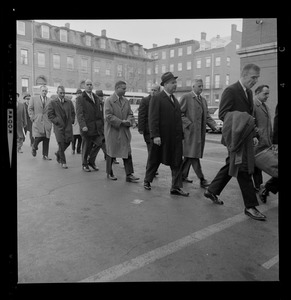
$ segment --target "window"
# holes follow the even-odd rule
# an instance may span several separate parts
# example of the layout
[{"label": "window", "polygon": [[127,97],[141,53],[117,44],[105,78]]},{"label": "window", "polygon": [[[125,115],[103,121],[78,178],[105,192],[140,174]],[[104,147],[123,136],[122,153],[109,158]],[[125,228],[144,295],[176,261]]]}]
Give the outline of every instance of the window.
[{"label": "window", "polygon": [[166,51],[162,51],[162,59],[166,59]]},{"label": "window", "polygon": [[149,80],[147,82],[147,90],[150,91],[152,86],[152,82],[153,81]]},{"label": "window", "polygon": [[38,66],[41,67],[45,67],[45,53],[41,52],[38,52],[37,58],[38,60]]},{"label": "window", "polygon": [[131,79],[134,75],[134,68],[132,66],[128,66],[128,75]]},{"label": "window", "polygon": [[215,75],[215,88],[219,88],[220,82],[220,75]]},{"label": "window", "polygon": [[193,54],[192,53],[192,46],[187,46],[187,55]]},{"label": "window", "polygon": [[170,70],[168,71],[173,72],[174,72],[174,64],[170,64]]},{"label": "window", "polygon": [[215,60],[215,66],[220,66],[221,62],[221,58],[220,57],[216,57]]},{"label": "window", "polygon": [[126,44],[125,43],[121,43],[121,52],[126,53]]},{"label": "window", "polygon": [[196,60],[196,67],[197,69],[201,68],[201,58],[200,58]]},{"label": "window", "polygon": [[158,59],[158,52],[154,52],[152,57],[154,58],[152,59]]},{"label": "window", "polygon": [[170,57],[174,57],[174,49],[171,49],[170,52]]},{"label": "window", "polygon": [[81,58],[81,72],[87,73],[88,71],[88,59],[84,58]]},{"label": "window", "polygon": [[166,71],[166,65],[162,65],[161,70],[162,73],[165,73]]},{"label": "window", "polygon": [[21,35],[25,35],[25,22],[19,21],[17,21],[17,34]]},{"label": "window", "polygon": [[182,81],[183,80],[179,79],[177,81],[177,87],[182,87]]},{"label": "window", "polygon": [[61,55],[55,54],[53,56],[53,68],[56,69],[60,69],[60,56]]},{"label": "window", "polygon": [[151,67],[147,68],[147,75],[151,75],[151,68],[149,68]]},{"label": "window", "polygon": [[99,73],[100,71],[100,61],[94,61],[93,65],[93,69],[94,73]]},{"label": "window", "polygon": [[22,93],[28,92],[29,83],[29,79],[25,78],[22,78],[21,81],[21,85]]},{"label": "window", "polygon": [[178,71],[182,71],[182,63],[178,63]]},{"label": "window", "polygon": [[102,49],[106,49],[106,41],[103,37],[101,40],[100,38],[100,48]]},{"label": "window", "polygon": [[122,65],[118,64],[120,65],[117,65],[117,77],[122,77],[122,68],[123,70]]},{"label": "window", "polygon": [[85,37],[85,45],[87,46],[91,46],[92,44],[92,37],[87,35]]},{"label": "window", "polygon": [[229,85],[230,80],[230,76],[228,73],[226,76],[226,85]]},{"label": "window", "polygon": [[41,28],[41,37],[47,39],[49,39],[49,27],[45,25],[42,25]]},{"label": "window", "polygon": [[67,69],[72,70],[74,69],[74,58],[71,56],[67,56]]},{"label": "window", "polygon": [[236,44],[236,50],[240,49],[240,45],[238,44]]},{"label": "window", "polygon": [[28,65],[28,50],[25,49],[21,49],[21,50],[20,54],[21,64]]},{"label": "window", "polygon": [[182,56],[183,54],[183,48],[178,48],[178,56]]},{"label": "window", "polygon": [[192,82],[191,83],[191,79],[187,79],[189,80],[186,80],[186,86],[189,87],[190,87]]},{"label": "window", "polygon": [[210,88],[210,76],[208,75],[206,76],[205,77],[205,88],[208,89]]},{"label": "window", "polygon": [[206,57],[205,66],[206,67],[210,67],[211,65],[211,58],[210,57]]},{"label": "window", "polygon": [[159,65],[157,63],[155,66],[155,74],[158,74],[158,69]]},{"label": "window", "polygon": [[192,62],[190,61],[188,61],[187,64],[187,70],[191,70],[192,66]]},{"label": "window", "polygon": [[139,53],[139,46],[138,45],[134,45],[133,48],[134,55],[138,55]]},{"label": "window", "polygon": [[227,64],[227,66],[230,66],[230,57],[228,57],[226,58]]},{"label": "window", "polygon": [[60,32],[60,41],[63,42],[68,42],[67,35],[67,30],[61,29]]}]

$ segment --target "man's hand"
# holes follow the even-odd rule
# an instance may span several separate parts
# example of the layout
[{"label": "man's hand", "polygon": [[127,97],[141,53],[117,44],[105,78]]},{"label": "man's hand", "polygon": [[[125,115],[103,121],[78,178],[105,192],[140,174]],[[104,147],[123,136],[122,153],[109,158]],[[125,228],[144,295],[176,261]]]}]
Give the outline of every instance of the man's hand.
[{"label": "man's hand", "polygon": [[122,123],[121,124],[127,127],[130,127],[131,125],[130,121],[126,120],[122,120]]},{"label": "man's hand", "polygon": [[255,136],[253,139],[253,146],[257,146],[259,142],[257,138]]},{"label": "man's hand", "polygon": [[274,153],[276,153],[277,155],[278,151],[278,144],[273,144],[272,146]]},{"label": "man's hand", "polygon": [[161,145],[161,138],[160,137],[156,137],[154,138],[153,139],[153,143],[159,146]]},{"label": "man's hand", "polygon": [[87,132],[88,130],[88,128],[86,126],[82,128],[82,131]]}]

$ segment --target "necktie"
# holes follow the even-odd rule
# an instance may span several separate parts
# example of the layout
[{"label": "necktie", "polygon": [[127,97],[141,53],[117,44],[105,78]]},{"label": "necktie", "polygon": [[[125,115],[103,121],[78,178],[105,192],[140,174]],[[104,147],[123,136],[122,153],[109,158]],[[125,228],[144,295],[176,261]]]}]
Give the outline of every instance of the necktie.
[{"label": "necktie", "polygon": [[121,107],[122,105],[122,97],[119,97],[119,101]]},{"label": "necktie", "polygon": [[173,95],[170,95],[170,100],[174,103]]}]

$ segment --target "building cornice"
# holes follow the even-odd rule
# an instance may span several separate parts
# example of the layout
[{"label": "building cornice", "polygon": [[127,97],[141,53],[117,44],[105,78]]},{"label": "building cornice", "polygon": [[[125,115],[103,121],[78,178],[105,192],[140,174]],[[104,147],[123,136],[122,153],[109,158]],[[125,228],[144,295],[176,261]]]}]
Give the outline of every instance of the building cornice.
[{"label": "building cornice", "polygon": [[277,53],[277,42],[271,42],[273,43],[268,43],[251,46],[242,48],[238,50],[237,49],[237,54],[241,56],[242,57],[247,57],[261,55],[273,53]]}]

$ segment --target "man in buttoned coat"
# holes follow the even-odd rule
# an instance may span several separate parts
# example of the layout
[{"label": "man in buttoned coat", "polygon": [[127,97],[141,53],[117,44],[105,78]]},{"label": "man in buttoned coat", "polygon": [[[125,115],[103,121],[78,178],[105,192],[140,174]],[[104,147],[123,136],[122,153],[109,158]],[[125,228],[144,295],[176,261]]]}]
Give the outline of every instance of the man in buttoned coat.
[{"label": "man in buttoned coat", "polygon": [[182,177],[184,181],[191,182],[188,178],[188,174],[191,164],[200,182],[200,187],[206,187],[209,185],[203,174],[200,159],[202,158],[205,144],[206,128],[206,123],[211,129],[216,130],[217,124],[211,117],[208,111],[207,100],[201,96],[203,88],[203,83],[202,79],[196,79],[194,83],[192,92],[182,95],[180,102],[184,134],[183,147],[183,155],[184,157],[181,170],[182,172]]},{"label": "man in buttoned coat", "polygon": [[55,154],[58,162],[62,165],[62,168],[67,169],[66,159],[65,155],[65,151],[69,146],[73,138],[73,129],[72,125],[75,119],[75,112],[74,107],[72,101],[65,97],[65,90],[63,86],[58,86],[57,90],[58,98],[51,100],[48,106],[47,112],[49,120],[53,123],[54,131],[55,135],[59,148]]},{"label": "man in buttoned coat", "polygon": [[52,160],[48,156],[49,148],[49,144],[52,126],[52,124],[47,115],[47,109],[48,105],[51,100],[47,95],[48,89],[45,85],[40,87],[40,95],[31,97],[28,107],[28,113],[30,118],[32,122],[32,134],[34,138],[34,142],[32,146],[32,156],[36,156],[38,148],[38,143],[43,142],[42,148],[43,160]]}]

